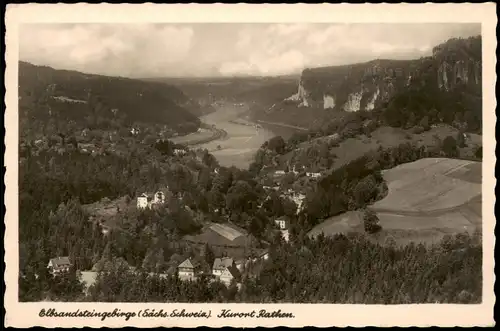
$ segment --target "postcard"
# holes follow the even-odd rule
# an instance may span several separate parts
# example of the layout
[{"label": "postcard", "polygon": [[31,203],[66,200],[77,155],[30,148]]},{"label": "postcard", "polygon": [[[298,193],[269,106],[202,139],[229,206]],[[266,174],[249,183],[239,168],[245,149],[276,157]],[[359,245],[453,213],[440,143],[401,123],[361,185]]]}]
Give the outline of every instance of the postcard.
[{"label": "postcard", "polygon": [[6,12],[5,213],[5,325],[15,327],[216,327],[439,326],[494,326],[494,209],[496,41],[496,4],[296,4],[292,5],[210,4],[79,4],[8,4]]}]

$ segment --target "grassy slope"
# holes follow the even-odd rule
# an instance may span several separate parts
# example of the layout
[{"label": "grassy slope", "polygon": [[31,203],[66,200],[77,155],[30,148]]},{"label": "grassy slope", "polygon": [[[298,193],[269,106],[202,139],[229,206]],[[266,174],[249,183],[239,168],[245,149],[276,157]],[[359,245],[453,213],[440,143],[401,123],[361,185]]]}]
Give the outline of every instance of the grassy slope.
[{"label": "grassy slope", "polygon": [[[444,159],[423,159],[418,161],[401,165],[385,172],[384,176],[388,182],[389,190],[388,196],[375,204],[370,208],[376,211],[383,229],[379,233],[370,236],[371,239],[382,244],[390,237],[394,238],[397,244],[405,244],[411,241],[430,244],[438,242],[447,234],[453,234],[465,231],[472,232],[477,228],[481,228],[481,187],[480,183],[481,163],[460,160]],[[338,233],[355,232],[364,233],[362,213],[358,211],[352,211],[328,219],[311,230],[309,234],[314,236],[322,232],[329,236]],[[418,202],[426,199],[434,202],[428,211],[422,209]],[[443,191],[443,184],[446,181],[452,185],[448,189]],[[386,211],[388,205],[392,209]],[[415,203],[412,210],[411,202]],[[465,196],[464,192],[470,193]]]}]

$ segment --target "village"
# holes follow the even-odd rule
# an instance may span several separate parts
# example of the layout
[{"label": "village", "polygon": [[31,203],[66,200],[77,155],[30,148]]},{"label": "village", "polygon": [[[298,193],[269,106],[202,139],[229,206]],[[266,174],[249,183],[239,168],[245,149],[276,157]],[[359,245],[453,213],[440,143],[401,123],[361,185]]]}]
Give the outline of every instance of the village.
[{"label": "village", "polygon": [[[230,223],[207,223],[199,234],[185,236],[182,241],[194,249],[198,254],[190,254],[165,272],[149,272],[149,274],[164,277],[177,276],[180,280],[189,282],[194,281],[201,277],[207,277],[211,282],[218,281],[228,287],[234,284],[239,288],[243,276],[251,277],[256,275],[258,263],[269,259],[269,243],[258,240],[245,230]],[[114,226],[108,221],[132,205],[123,198],[112,201],[105,198],[99,202],[85,206],[89,214],[89,221],[99,225],[104,236],[108,235]],[[134,208],[139,212],[164,207],[172,195],[168,193],[168,186],[165,191],[161,190],[151,193],[143,193],[136,197]],[[70,256],[58,256],[50,259],[47,265],[49,272],[55,277],[68,273],[76,268]],[[81,281],[87,289],[95,283],[99,270],[94,266],[92,270],[76,270]],[[290,222],[288,218],[282,216],[274,219],[275,227],[285,241],[289,241],[289,230]],[[281,194],[281,198],[287,198],[297,204],[297,214],[304,208],[303,203],[305,195],[289,189]],[[205,257],[207,246],[214,253],[213,261],[208,269]],[[136,267],[129,267],[134,272],[141,272]],[[220,169],[216,168],[213,172],[217,173]],[[182,199],[182,194],[175,197]],[[278,170],[277,176],[281,175]]]}]

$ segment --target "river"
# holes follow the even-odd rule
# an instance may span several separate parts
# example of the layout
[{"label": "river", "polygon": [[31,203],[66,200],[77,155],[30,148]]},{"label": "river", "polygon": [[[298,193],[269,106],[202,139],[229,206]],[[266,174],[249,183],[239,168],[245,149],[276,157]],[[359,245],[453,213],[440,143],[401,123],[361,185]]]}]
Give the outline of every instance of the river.
[{"label": "river", "polygon": [[[247,109],[245,106],[240,106],[228,103],[216,107],[216,111],[207,115],[200,117],[201,121],[209,125],[215,125],[217,129],[224,130],[227,134],[225,137],[213,140],[207,143],[191,146],[191,148],[205,148],[211,152],[216,158],[221,166],[229,167],[234,166],[241,169],[247,169],[253,159],[256,152],[264,142],[277,135],[270,130],[263,128],[256,128],[254,124],[242,117]],[[206,132],[192,133],[189,138],[195,140],[206,136]],[[179,143],[187,139],[184,137],[177,137],[172,140]]]}]

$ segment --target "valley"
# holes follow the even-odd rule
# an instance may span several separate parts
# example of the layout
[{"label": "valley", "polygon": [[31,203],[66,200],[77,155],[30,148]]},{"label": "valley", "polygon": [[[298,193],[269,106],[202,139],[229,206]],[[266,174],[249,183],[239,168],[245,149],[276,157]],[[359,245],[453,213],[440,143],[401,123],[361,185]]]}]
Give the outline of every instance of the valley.
[{"label": "valley", "polygon": [[[337,303],[472,302],[482,300],[477,278],[470,280],[481,265],[482,143],[479,75],[475,69],[477,39],[459,39],[436,49],[432,56],[416,60],[377,60],[345,66],[334,66],[305,69],[299,76],[129,79],[86,74],[20,63],[20,116],[19,200],[20,286],[22,301],[74,300],[135,302],[333,302]],[[66,278],[49,277],[47,265],[61,260],[76,271]],[[409,291],[417,274],[422,279],[423,295]],[[438,267],[450,259],[457,267],[444,275]],[[448,290],[445,283],[460,284],[460,291]],[[460,295],[463,287],[470,295],[464,299]],[[394,273],[408,274],[412,277],[394,277]],[[372,286],[374,276],[380,286]]]},{"label": "valley", "polygon": [[263,121],[257,123],[249,122],[247,114],[248,108],[244,103],[237,104],[229,102],[221,102],[213,105],[215,111],[211,113],[200,117],[201,122],[208,128],[202,131],[191,133],[187,135],[172,138],[171,141],[178,144],[183,144],[195,148],[207,149],[211,154],[215,156],[221,165],[228,167],[234,166],[241,169],[247,169],[254,157],[257,150],[267,141],[271,138],[279,134],[283,135],[287,137],[299,130],[304,131],[307,129],[280,123],[271,123]]}]

